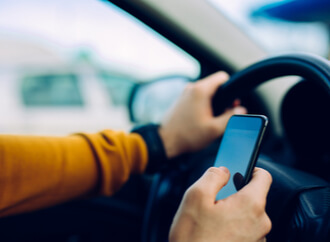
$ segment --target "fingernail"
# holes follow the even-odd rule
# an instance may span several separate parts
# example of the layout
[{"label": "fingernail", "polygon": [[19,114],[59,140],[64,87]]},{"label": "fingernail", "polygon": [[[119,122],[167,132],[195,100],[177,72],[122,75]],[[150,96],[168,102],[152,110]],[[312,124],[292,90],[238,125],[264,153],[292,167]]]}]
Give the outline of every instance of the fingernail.
[{"label": "fingernail", "polygon": [[235,107],[233,111],[234,111],[234,114],[246,114],[247,112],[246,108],[242,107]]},{"label": "fingernail", "polygon": [[218,168],[222,170],[224,171],[224,172],[229,174],[229,170],[225,167],[222,166]]}]

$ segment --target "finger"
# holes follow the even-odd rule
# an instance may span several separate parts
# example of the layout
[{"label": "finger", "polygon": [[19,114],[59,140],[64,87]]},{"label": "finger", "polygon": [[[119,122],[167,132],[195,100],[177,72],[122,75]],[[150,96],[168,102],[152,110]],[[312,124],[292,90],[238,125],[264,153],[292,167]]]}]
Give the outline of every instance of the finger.
[{"label": "finger", "polygon": [[270,173],[263,169],[259,168],[255,168],[252,179],[251,180],[246,186],[241,189],[242,192],[245,192],[249,194],[253,194],[254,200],[255,198],[258,202],[259,201],[266,198],[272,182],[272,178],[270,174]]},{"label": "finger", "polygon": [[226,185],[229,179],[230,175],[229,171],[227,168],[223,167],[210,167],[203,175],[195,184],[195,185],[201,189],[202,189],[203,193],[208,195],[206,196],[211,199],[213,203],[214,202],[216,198],[217,193]]},{"label": "finger", "polygon": [[226,72],[220,71],[206,77],[206,78],[200,80],[208,91],[211,96],[213,96],[217,89],[229,79],[229,76]]},{"label": "finger", "polygon": [[232,108],[228,109],[223,113],[212,120],[214,122],[213,124],[218,130],[218,134],[216,135],[221,135],[223,134],[226,127],[227,123],[231,116],[232,116],[236,114],[245,114],[247,113],[247,109],[246,108],[241,106],[239,106]]}]

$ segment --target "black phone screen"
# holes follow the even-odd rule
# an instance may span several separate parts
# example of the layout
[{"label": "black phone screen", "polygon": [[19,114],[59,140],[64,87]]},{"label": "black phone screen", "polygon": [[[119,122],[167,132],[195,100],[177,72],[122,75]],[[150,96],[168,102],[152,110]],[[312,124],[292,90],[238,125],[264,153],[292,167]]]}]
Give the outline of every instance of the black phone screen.
[{"label": "black phone screen", "polygon": [[234,115],[228,122],[214,165],[215,167],[224,166],[229,169],[231,176],[227,185],[221,189],[217,195],[216,200],[223,199],[233,194],[243,187],[248,182],[251,177],[262,136],[266,125],[267,120],[264,116],[248,115]]}]

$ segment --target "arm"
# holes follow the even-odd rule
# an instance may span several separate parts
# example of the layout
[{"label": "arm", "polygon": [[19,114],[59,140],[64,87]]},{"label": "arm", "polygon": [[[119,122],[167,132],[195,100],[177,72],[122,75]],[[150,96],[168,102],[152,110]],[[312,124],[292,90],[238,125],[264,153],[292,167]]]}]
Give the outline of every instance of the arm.
[{"label": "arm", "polygon": [[13,136],[4,135],[0,136],[0,215],[3,216],[43,208],[77,198],[85,197],[95,194],[111,195],[126,181],[131,173],[142,173],[147,163],[147,151],[143,140],[139,135],[133,134],[128,135],[121,132],[115,132],[108,130],[95,134],[78,134],[66,137],[47,137]]},{"label": "arm", "polygon": [[[0,216],[29,211],[53,205],[70,200],[96,194],[111,195],[123,185],[131,173],[143,173],[147,164],[148,157],[152,154],[150,145],[148,148],[140,135],[114,132],[108,130],[95,134],[79,134],[67,137],[35,137],[13,136],[0,136]],[[214,118],[211,108],[211,99],[219,86],[227,80],[228,76],[223,72],[219,72],[188,86],[180,99],[161,126],[159,130],[159,140],[163,144],[164,156],[171,158],[180,154],[201,149],[223,133],[227,122],[231,115],[235,113],[246,113],[245,109],[237,104],[222,115]]]}]

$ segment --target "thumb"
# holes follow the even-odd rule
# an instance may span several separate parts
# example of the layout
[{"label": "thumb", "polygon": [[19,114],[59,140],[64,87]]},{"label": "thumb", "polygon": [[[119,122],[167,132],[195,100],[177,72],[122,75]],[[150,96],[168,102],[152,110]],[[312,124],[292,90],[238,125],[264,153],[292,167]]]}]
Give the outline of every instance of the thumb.
[{"label": "thumb", "polygon": [[207,89],[207,93],[212,97],[217,90],[217,89],[229,79],[229,75],[225,72],[223,71],[219,71],[215,73],[208,76],[203,79],[200,80],[200,81],[205,88]]},{"label": "thumb", "polygon": [[203,193],[206,194],[209,199],[212,199],[212,202],[214,202],[216,198],[217,193],[226,185],[229,180],[230,174],[229,170],[225,167],[210,167],[203,175],[193,186],[196,186],[203,190]]},{"label": "thumb", "polygon": [[214,124],[216,128],[217,127],[218,132],[218,136],[223,134],[225,130],[227,124],[231,116],[235,115],[236,114],[246,114],[247,112],[246,108],[245,108],[241,106],[236,106],[238,107],[231,108],[226,110],[225,112],[218,116],[213,119],[213,126]]}]

